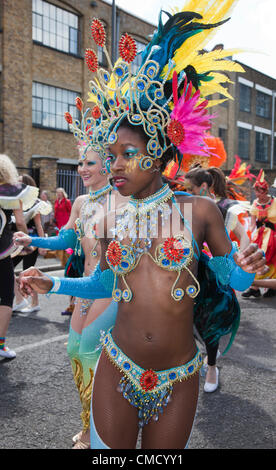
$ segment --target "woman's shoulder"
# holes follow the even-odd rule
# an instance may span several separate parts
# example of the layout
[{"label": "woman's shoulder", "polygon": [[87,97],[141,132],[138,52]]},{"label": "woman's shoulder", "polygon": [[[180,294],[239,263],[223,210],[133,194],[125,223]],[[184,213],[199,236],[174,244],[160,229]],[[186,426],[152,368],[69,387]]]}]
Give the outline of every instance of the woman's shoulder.
[{"label": "woman's shoulder", "polygon": [[217,210],[217,206],[214,200],[208,197],[199,196],[193,195],[176,193],[175,198],[176,202],[180,204],[192,204],[194,209],[199,208],[216,208]]}]

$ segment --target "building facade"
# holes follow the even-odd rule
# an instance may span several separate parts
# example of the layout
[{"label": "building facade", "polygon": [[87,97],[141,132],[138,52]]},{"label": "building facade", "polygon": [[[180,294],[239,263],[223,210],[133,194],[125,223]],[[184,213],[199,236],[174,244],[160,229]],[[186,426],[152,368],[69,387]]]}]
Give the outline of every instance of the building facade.
[{"label": "building facade", "polygon": [[[106,66],[106,62],[101,49],[97,51],[90,32],[90,24],[93,17],[101,19],[105,26],[107,35],[107,48],[113,60],[117,58],[117,46],[120,36],[127,32],[135,38],[139,50],[145,46],[154,30],[155,26],[116,7],[116,15],[112,4],[102,0],[2,0],[0,4],[0,152],[5,153],[11,157],[21,172],[29,172],[35,175],[41,189],[47,189],[53,201],[57,186],[65,186],[72,200],[81,191],[81,187],[73,188],[75,183],[67,183],[75,175],[78,156],[74,139],[64,118],[64,112],[76,113],[75,99],[78,95],[86,102],[88,90],[88,83],[92,76],[85,63],[84,55],[87,48],[91,48],[98,53],[99,64]],[[212,128],[212,133],[224,140],[228,158],[225,169],[231,170],[236,153],[254,169],[264,168],[270,181],[275,178],[275,133],[274,112],[276,81],[271,78],[245,66],[245,74],[231,74],[230,92],[235,99],[218,106],[216,110],[218,117]],[[138,67],[139,55],[135,60]]]}]

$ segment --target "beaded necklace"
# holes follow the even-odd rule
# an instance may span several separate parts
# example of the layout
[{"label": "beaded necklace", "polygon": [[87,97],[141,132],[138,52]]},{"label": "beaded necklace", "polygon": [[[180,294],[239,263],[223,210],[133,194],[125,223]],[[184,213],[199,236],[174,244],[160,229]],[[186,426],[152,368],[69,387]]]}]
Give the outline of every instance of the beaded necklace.
[{"label": "beaded necklace", "polygon": [[151,247],[152,241],[151,239],[157,237],[158,215],[160,212],[162,220],[162,226],[171,214],[171,210],[167,203],[173,196],[173,192],[166,183],[162,188],[154,194],[143,199],[136,199],[132,196],[127,205],[120,214],[116,222],[116,226],[113,230],[113,235],[122,240],[127,236],[135,253],[139,254],[146,251]]},{"label": "beaded necklace", "polygon": [[[182,232],[175,237],[170,237],[156,247],[154,254],[149,251],[152,245],[152,238],[157,238],[158,217],[160,212],[162,220],[162,227],[169,218],[172,212],[170,206],[165,203],[172,199],[173,204],[177,206],[173,192],[166,183],[158,192],[144,199],[138,199],[131,198],[126,207],[122,209],[121,215],[117,218],[115,227],[112,231],[114,237],[113,241],[109,244],[106,254],[106,258],[109,265],[115,274],[113,290],[112,296],[115,301],[123,300],[128,303],[132,298],[132,292],[127,283],[125,276],[137,266],[143,254],[147,255],[157,264],[162,268],[171,271],[175,271],[177,276],[171,290],[172,297],[177,301],[181,300],[185,294],[184,289],[176,287],[182,270],[184,269],[189,273],[195,283],[187,287],[186,292],[189,296],[194,298],[198,293],[200,288],[198,282],[192,272],[188,267],[191,262],[194,255],[194,239],[191,230],[187,226],[187,222],[180,212],[182,221],[190,232],[192,241],[187,240]],[[116,287],[116,281],[117,275],[121,276],[126,288],[123,291]],[[119,243],[125,238],[131,240],[129,245]]]}]

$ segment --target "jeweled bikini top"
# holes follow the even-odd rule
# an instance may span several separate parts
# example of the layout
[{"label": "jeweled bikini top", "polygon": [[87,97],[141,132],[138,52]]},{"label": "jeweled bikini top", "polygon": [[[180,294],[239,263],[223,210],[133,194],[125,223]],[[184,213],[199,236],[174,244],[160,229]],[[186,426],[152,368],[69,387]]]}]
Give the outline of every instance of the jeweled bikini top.
[{"label": "jeweled bikini top", "polygon": [[95,239],[95,244],[91,252],[92,257],[97,255],[96,247],[98,243],[98,239],[96,233],[96,226],[99,221],[99,219],[102,215],[102,207],[106,200],[107,195],[110,195],[113,188],[109,183],[107,185],[94,192],[90,191],[81,208],[80,212],[80,216],[75,222],[74,227],[77,237],[78,241],[75,250],[79,256],[81,252],[81,241],[85,236],[91,239]]},{"label": "jeweled bikini top", "polygon": [[[196,242],[188,225],[188,221],[186,221],[179,210],[175,200],[173,192],[166,183],[159,191],[146,199],[136,200],[132,198],[119,216],[116,221],[116,226],[113,230],[114,239],[109,244],[106,254],[106,259],[108,264],[115,275],[112,297],[116,302],[123,300],[128,303],[132,297],[132,293],[126,281],[125,276],[135,268],[144,254],[148,255],[157,265],[164,269],[177,272],[177,277],[171,289],[171,294],[174,300],[179,301],[184,297],[185,293],[192,298],[196,297],[199,291],[199,283],[188,267],[191,263],[194,255],[195,257],[194,248]],[[162,243],[157,246],[153,255],[150,251],[152,244],[152,238],[157,237],[158,217],[160,212],[163,226],[168,219],[171,213],[171,209],[167,203],[170,199],[175,204],[182,219],[191,236],[191,242],[186,238],[183,232],[173,237],[169,237]],[[194,281],[194,283],[186,287],[185,291],[181,288],[176,286],[182,270],[186,270]],[[126,288],[122,290],[116,287],[117,281],[117,276],[121,276]],[[130,240],[129,246],[120,243],[126,237]]]}]

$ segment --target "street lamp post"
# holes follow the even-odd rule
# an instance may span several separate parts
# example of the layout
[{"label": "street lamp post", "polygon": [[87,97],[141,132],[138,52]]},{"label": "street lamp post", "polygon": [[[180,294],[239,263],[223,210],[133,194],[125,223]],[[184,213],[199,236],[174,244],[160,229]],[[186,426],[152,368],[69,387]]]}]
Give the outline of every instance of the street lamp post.
[{"label": "street lamp post", "polygon": [[116,40],[117,36],[116,25],[116,5],[115,0],[112,0],[112,43],[111,52],[112,63],[114,64],[116,60]]}]

